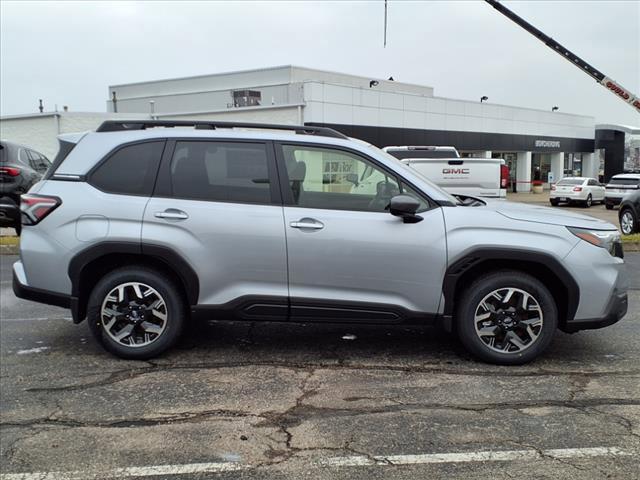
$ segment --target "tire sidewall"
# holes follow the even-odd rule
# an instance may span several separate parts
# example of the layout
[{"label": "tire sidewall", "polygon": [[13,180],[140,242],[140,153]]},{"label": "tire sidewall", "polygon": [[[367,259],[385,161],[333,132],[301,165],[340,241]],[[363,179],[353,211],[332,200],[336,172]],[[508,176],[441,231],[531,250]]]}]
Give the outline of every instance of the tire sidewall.
[{"label": "tire sidewall", "polygon": [[[527,363],[539,356],[550,344],[557,328],[558,322],[558,310],[554,298],[546,287],[539,281],[533,277],[522,272],[504,271],[482,276],[472,283],[463,294],[459,302],[456,315],[456,325],[459,337],[465,347],[474,355],[485,362],[506,365],[515,365]],[[507,354],[496,352],[485,345],[476,333],[474,323],[475,311],[480,302],[486,295],[495,290],[508,287],[519,288],[534,296],[543,311],[543,325],[539,336],[534,344],[521,352]]]},{"label": "tire sidewall", "polygon": [[592,201],[592,196],[593,195],[589,194],[585,202],[585,206],[588,208],[592,206],[593,200]]},{"label": "tire sidewall", "polygon": [[[89,298],[87,318],[92,334],[107,351],[122,358],[131,359],[148,359],[156,356],[173,346],[180,336],[184,327],[186,316],[185,303],[175,283],[160,272],[145,268],[128,267],[111,272],[106,275],[96,284]],[[164,299],[167,311],[167,325],[158,339],[148,345],[140,347],[128,347],[113,340],[103,328],[100,311],[102,304],[106,296],[118,285],[126,282],[139,282],[150,286],[156,290]]]},{"label": "tire sidewall", "polygon": [[[623,232],[623,233],[628,234],[626,235],[633,234],[638,228],[638,222],[636,218],[631,209],[626,209],[620,213],[620,222],[622,225],[622,219],[624,215],[628,213],[631,217],[632,221],[632,224],[631,231],[627,233]],[[621,228],[622,230],[622,226],[621,224]]]}]

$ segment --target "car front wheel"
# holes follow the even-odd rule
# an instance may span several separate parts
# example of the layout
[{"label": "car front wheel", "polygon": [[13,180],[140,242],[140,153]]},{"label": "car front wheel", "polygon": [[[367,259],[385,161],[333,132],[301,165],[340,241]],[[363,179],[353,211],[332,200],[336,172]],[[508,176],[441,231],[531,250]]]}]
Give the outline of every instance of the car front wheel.
[{"label": "car front wheel", "polygon": [[122,268],[112,271],[100,280],[91,293],[88,306],[88,319],[90,328],[94,336],[105,349],[119,357],[130,359],[147,359],[155,357],[173,346],[181,334],[187,315],[185,303],[175,282],[163,273],[141,266]]},{"label": "car front wheel", "polygon": [[456,317],[457,332],[462,343],[470,352],[482,360],[491,363],[506,365],[524,364],[538,357],[549,345],[556,330],[558,321],[557,307],[553,297],[546,287],[537,279],[522,272],[510,271],[499,271],[478,277],[464,292],[459,302]]},{"label": "car front wheel", "polygon": [[621,212],[620,217],[620,224],[621,230],[623,234],[628,235],[632,234],[638,230],[638,219],[634,215],[633,211],[628,208]]}]

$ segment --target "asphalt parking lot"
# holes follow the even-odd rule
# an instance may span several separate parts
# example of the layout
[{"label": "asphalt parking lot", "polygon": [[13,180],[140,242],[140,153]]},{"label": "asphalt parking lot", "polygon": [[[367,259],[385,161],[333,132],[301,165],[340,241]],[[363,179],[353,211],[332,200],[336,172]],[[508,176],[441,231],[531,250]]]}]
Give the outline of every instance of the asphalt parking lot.
[{"label": "asphalt parking lot", "polygon": [[173,352],[152,362],[121,361],[103,352],[92,340],[86,324],[72,325],[65,310],[17,300],[11,291],[10,266],[17,257],[1,256],[0,318],[1,404],[0,444],[1,480],[104,478],[315,478],[325,479],[492,478],[639,478],[640,436],[640,254],[627,255],[631,275],[630,312],[620,323],[606,329],[569,335],[560,333],[543,359],[523,367],[497,367],[474,362],[454,339],[432,328],[355,327],[211,322],[194,326]]}]

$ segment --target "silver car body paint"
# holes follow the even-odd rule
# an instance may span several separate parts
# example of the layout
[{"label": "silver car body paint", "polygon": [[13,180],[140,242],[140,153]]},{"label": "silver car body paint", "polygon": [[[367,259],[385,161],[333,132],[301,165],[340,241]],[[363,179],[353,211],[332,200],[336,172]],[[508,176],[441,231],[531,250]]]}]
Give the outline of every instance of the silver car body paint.
[{"label": "silver car body paint", "polygon": [[[502,201],[488,201],[486,205],[474,207],[451,206],[436,207],[422,214],[424,221],[410,225],[386,213],[327,210],[274,205],[253,205],[103,193],[88,183],[50,180],[37,183],[30,192],[61,197],[62,205],[39,224],[22,229],[21,260],[13,266],[18,279],[23,285],[68,295],[72,293],[68,272],[70,260],[79,252],[100,241],[144,242],[171,247],[194,269],[200,280],[199,305],[220,305],[246,295],[254,295],[394,304],[413,311],[438,313],[443,311],[442,292],[445,269],[469,252],[482,247],[504,247],[549,255],[561,262],[577,282],[581,295],[575,320],[595,318],[602,315],[612,295],[623,289],[622,260],[577,238],[565,226],[615,231],[615,226],[589,217]],[[289,141],[350,148],[374,159],[438,203],[453,200],[451,196],[393,157],[361,141],[258,131],[198,130],[190,128],[155,129],[66,136],[65,141],[79,142],[55,173],[84,176],[105,155],[122,144],[148,139],[190,138]],[[324,226],[314,230],[291,228],[291,222],[314,218]],[[177,220],[155,217],[156,213],[169,209],[186,212],[189,218]]]}]

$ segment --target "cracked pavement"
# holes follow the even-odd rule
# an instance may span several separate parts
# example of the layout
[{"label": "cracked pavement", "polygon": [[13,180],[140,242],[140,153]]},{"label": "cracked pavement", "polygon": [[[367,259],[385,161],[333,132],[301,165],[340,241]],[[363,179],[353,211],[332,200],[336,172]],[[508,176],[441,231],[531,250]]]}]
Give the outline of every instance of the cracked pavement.
[{"label": "cracked pavement", "polygon": [[[16,300],[11,291],[10,266],[15,257],[0,256],[0,472],[97,471],[121,467],[216,462],[239,462],[253,466],[248,470],[192,474],[182,478],[288,478],[351,479],[478,478],[560,479],[640,478],[640,254],[627,255],[631,280],[629,313],[621,322],[605,329],[568,335],[559,332],[548,352],[537,362],[521,367],[498,367],[475,362],[452,337],[428,327],[397,327],[207,322],[191,326],[181,343],[170,353],[151,362],[122,361],[102,351],[93,341],[85,324],[72,325],[65,310]],[[536,451],[536,457],[510,461],[395,465],[389,459],[399,455],[522,450]],[[633,455],[568,458],[548,454],[551,449],[617,447]],[[370,460],[361,466],[318,468],[323,459],[354,456]],[[354,341],[341,338],[347,334],[356,335]]]}]

